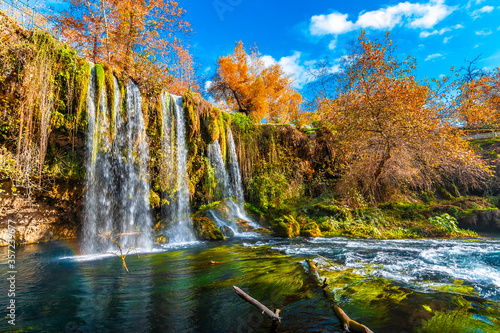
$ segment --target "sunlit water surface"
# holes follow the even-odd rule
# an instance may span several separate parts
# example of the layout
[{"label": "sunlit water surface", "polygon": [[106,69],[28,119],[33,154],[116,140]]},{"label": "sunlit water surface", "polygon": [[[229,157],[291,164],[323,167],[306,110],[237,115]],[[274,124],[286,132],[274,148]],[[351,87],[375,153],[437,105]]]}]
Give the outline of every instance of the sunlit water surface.
[{"label": "sunlit water surface", "polygon": [[[16,328],[20,331],[49,332],[269,332],[269,320],[234,294],[231,286],[236,285],[272,309],[281,308],[283,320],[277,332],[337,332],[341,328],[330,307],[306,271],[303,259],[312,258],[332,266],[328,270],[335,274],[346,271],[362,280],[366,287],[368,281],[384,281],[381,302],[353,306],[359,301],[354,292],[360,285],[349,284],[334,286],[338,300],[351,317],[358,319],[377,332],[413,332],[422,323],[421,319],[410,318],[414,307],[424,312],[423,319],[428,319],[421,305],[439,302],[441,311],[449,303],[451,308],[457,296],[463,296],[477,307],[493,309],[488,316],[476,316],[493,328],[500,319],[497,315],[500,283],[500,238],[488,238],[465,240],[392,240],[381,241],[338,238],[294,239],[264,238],[250,233],[228,241],[216,243],[194,242],[156,249],[151,252],[128,256],[127,263],[131,273],[127,275],[122,268],[120,259],[112,255],[78,256],[75,242],[60,242],[22,246],[16,250],[17,273],[16,278]],[[7,319],[3,313],[0,318],[1,331],[10,331]],[[5,254],[0,261],[2,277],[7,275],[7,259]],[[388,290],[394,290],[394,295],[408,295],[400,306]],[[0,309],[6,309],[9,299],[3,294],[0,300]],[[5,295],[8,286],[3,277],[0,288]],[[381,320],[382,315],[393,320]],[[461,287],[445,289],[449,285]]]}]

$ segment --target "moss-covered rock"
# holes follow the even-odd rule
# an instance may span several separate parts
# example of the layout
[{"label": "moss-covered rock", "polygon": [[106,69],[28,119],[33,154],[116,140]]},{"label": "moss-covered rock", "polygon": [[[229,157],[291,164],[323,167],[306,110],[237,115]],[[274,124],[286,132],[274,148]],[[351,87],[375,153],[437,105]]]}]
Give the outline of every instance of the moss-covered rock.
[{"label": "moss-covered rock", "polygon": [[274,234],[279,237],[292,238],[299,236],[300,232],[300,226],[293,216],[289,215],[288,216],[284,216],[275,220],[275,224],[273,228]]},{"label": "moss-covered rock", "polygon": [[224,236],[227,237],[233,237],[235,234],[233,230],[229,227],[224,225],[220,229]]},{"label": "moss-covered rock", "polygon": [[315,204],[308,209],[308,213],[313,216],[322,217],[326,216],[333,217],[339,220],[344,220],[350,217],[350,211],[346,208],[338,207],[337,205]]},{"label": "moss-covered rock", "polygon": [[158,194],[152,190],[150,192],[149,199],[150,205],[152,209],[159,208],[161,200]]},{"label": "moss-covered rock", "polygon": [[458,225],[460,228],[486,232],[500,232],[500,211],[497,209],[475,209],[467,212],[463,212],[458,220]]},{"label": "moss-covered rock", "polygon": [[199,240],[226,240],[223,234],[215,224],[212,220],[206,217],[197,217],[193,219],[193,227],[195,235]]},{"label": "moss-covered rock", "polygon": [[260,228],[254,230],[254,231],[261,234],[265,235],[269,235],[272,234],[272,231],[268,229],[262,227]]},{"label": "moss-covered rock", "polygon": [[302,227],[300,231],[300,235],[307,237],[320,237],[323,235],[322,234],[316,222],[311,222],[306,225]]},{"label": "moss-covered rock", "polygon": [[168,243],[169,241],[168,237],[162,234],[162,235],[157,236],[155,242],[155,244],[162,245]]}]

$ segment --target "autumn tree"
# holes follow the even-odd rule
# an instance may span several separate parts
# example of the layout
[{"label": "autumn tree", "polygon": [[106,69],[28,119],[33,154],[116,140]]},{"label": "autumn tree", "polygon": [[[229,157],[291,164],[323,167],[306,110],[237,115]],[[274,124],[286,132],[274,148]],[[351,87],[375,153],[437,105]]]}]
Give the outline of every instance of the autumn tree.
[{"label": "autumn tree", "polygon": [[412,188],[429,189],[435,182],[444,182],[449,181],[477,186],[486,169],[479,158],[448,122],[444,122],[440,116],[441,110],[432,101],[440,98],[429,86],[418,81],[414,76],[415,60],[409,57],[400,62],[394,55],[394,48],[388,33],[384,41],[369,41],[363,31],[359,39],[359,52],[348,56],[335,85],[334,98],[320,97],[319,106],[319,115],[323,122],[336,136],[336,143],[343,162],[342,172],[343,180],[339,185],[339,190],[348,198],[357,193],[370,200],[380,201],[388,199],[395,191],[406,187]]},{"label": "autumn tree", "polygon": [[156,81],[171,85],[176,93],[193,85],[194,78],[192,57],[186,45],[182,43],[180,37],[187,35],[191,32],[190,24],[183,17],[184,11],[177,2],[170,0],[149,1],[141,0],[67,0],[70,4],[70,9],[62,12],[58,18],[63,36],[89,59],[95,63],[107,64],[116,69],[124,71],[139,82]]},{"label": "autumn tree", "polygon": [[216,101],[225,103],[228,108],[251,116],[256,122],[260,122],[264,117],[268,121],[281,123],[298,122],[302,119],[300,107],[303,97],[293,88],[294,80],[284,72],[280,65],[276,63],[266,68],[256,47],[252,48],[250,55],[246,51],[241,40],[236,46],[233,53],[219,58],[217,71],[211,83],[209,91]]},{"label": "autumn tree", "polygon": [[459,120],[464,123],[467,127],[471,127],[476,128],[490,125],[500,125],[500,67],[495,70],[490,72],[482,72],[481,75],[471,76],[466,73],[458,83],[458,93],[456,99],[456,112]]}]

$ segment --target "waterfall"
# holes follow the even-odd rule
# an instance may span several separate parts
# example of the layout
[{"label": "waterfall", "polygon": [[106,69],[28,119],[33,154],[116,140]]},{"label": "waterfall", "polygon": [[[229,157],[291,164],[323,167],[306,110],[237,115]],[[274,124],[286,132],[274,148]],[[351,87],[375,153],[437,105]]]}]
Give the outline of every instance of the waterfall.
[{"label": "waterfall", "polygon": [[229,159],[228,163],[229,169],[229,173],[230,185],[233,196],[236,201],[228,204],[232,210],[237,217],[246,221],[247,221],[250,226],[256,229],[261,227],[251,218],[247,215],[244,206],[245,203],[244,198],[244,194],[243,187],[239,165],[234,141],[231,129],[230,127],[228,130],[228,139]]},{"label": "waterfall", "polygon": [[152,222],[149,207],[150,184],[148,172],[149,149],[142,110],[142,99],[138,87],[129,80],[126,87],[126,106],[128,118],[126,122],[121,121],[121,112],[116,112],[117,123],[122,125],[117,130],[115,136],[115,141],[118,147],[125,148],[116,152],[116,158],[118,162],[120,181],[121,207],[120,212],[122,212],[121,229],[121,233],[129,233],[138,232],[138,235],[134,236],[131,246],[149,249],[152,247],[151,234]]},{"label": "waterfall", "polygon": [[218,139],[216,141],[208,145],[207,155],[214,172],[217,183],[216,190],[216,196],[220,198],[225,198],[232,197],[232,190],[230,186],[229,177],[224,163],[220,144]]},{"label": "waterfall", "polygon": [[[121,233],[125,235],[118,239],[126,250],[130,247],[144,250],[152,247],[151,235],[152,223],[149,208],[149,179],[147,167],[149,151],[149,147],[146,138],[144,122],[141,106],[142,102],[139,90],[132,82],[127,83],[125,109],[127,113],[127,119],[123,119],[122,113],[120,92],[118,81],[114,78],[115,107],[112,113],[108,108],[105,88],[101,86],[101,91],[96,91],[96,71],[94,66],[90,76],[87,100],[88,126],[87,130],[86,189],[84,204],[84,216],[82,252],[89,254],[118,250],[115,245],[99,237],[99,233],[111,232],[114,237]],[[99,93],[98,105],[96,105],[96,97]],[[112,131],[110,121],[114,124]]]},{"label": "waterfall", "polygon": [[239,234],[241,231],[236,220],[245,220],[252,228],[260,228],[246,213],[244,207],[244,197],[240,171],[236,154],[235,146],[231,130],[229,127],[228,132],[228,148],[230,152],[229,160],[227,164],[227,170],[223,158],[220,144],[218,140],[208,145],[208,157],[215,174],[215,178],[217,182],[216,193],[217,197],[224,200],[224,202],[227,207],[227,219],[221,216],[215,211],[209,211],[209,215],[219,227],[225,226],[230,228],[234,234]]},{"label": "waterfall", "polygon": [[228,163],[229,167],[230,187],[237,204],[243,211],[244,207],[244,196],[243,187],[242,183],[240,170],[236,153],[235,145],[231,129],[230,127],[228,130],[228,147],[230,154]]},{"label": "waterfall", "polygon": [[[182,102],[182,97],[178,96],[164,94],[161,99],[162,103],[162,118],[163,122],[162,149],[162,153],[165,164],[176,161],[175,183],[176,193],[168,208],[169,214],[165,214],[171,223],[167,233],[170,243],[181,243],[195,241],[195,237],[192,228],[189,185],[188,185],[187,162],[186,129],[186,124]],[[167,169],[168,176],[174,176],[174,169]],[[175,125],[175,157],[173,152],[174,131],[173,126]],[[170,120],[175,116],[175,123]],[[164,177],[168,181],[170,177]],[[172,199],[172,195],[167,196]]]}]

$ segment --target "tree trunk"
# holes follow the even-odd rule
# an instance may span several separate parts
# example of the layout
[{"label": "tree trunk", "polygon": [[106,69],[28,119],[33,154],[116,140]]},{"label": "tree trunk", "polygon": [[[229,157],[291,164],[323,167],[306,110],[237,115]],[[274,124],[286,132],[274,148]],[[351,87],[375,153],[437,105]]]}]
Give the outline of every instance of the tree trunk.
[{"label": "tree trunk", "polygon": [[327,285],[326,283],[326,279],[321,283],[317,270],[316,266],[313,261],[309,259],[307,262],[309,266],[309,271],[311,276],[322,290],[325,297],[329,302],[335,314],[341,323],[343,327],[345,332],[373,333],[369,328],[349,318],[345,312],[339,307],[331,297],[326,290]]},{"label": "tree trunk", "polygon": [[263,313],[261,314],[266,314],[272,321],[272,323],[271,332],[275,332],[277,327],[281,321],[281,318],[279,317],[280,311],[280,309],[276,309],[274,313],[268,308],[255,299],[250,296],[243,291],[238,287],[233,285],[233,289],[236,293],[239,296],[244,300],[249,303],[253,305]]}]

